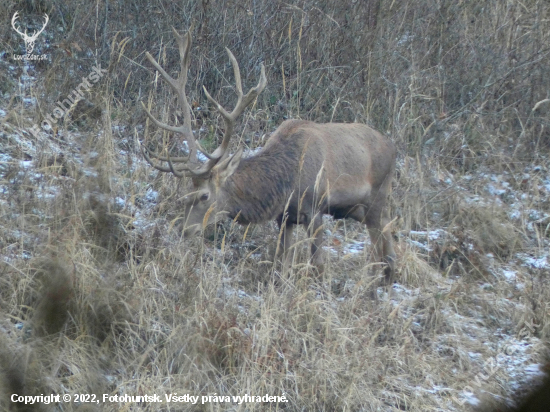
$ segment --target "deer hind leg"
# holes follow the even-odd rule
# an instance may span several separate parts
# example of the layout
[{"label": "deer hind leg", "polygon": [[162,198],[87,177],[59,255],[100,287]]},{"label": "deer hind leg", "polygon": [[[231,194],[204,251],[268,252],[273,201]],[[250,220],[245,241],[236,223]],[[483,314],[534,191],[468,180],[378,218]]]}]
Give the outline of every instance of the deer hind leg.
[{"label": "deer hind leg", "polygon": [[373,207],[366,213],[365,220],[366,222],[376,258],[380,262],[387,263],[384,269],[385,283],[388,284],[394,281],[395,267],[395,254],[392,243],[391,232],[389,225],[389,215],[387,211],[382,211],[378,208]]},{"label": "deer hind leg", "polygon": [[366,205],[358,205],[350,211],[348,216],[359,222],[366,224],[368,229],[371,242],[374,254],[377,261],[382,261],[383,252],[383,248],[380,242],[381,233],[380,226],[380,213],[375,210],[370,210]]},{"label": "deer hind leg", "polygon": [[323,229],[322,214],[316,214],[308,225],[308,229],[310,238],[312,238],[311,249],[311,262],[313,266],[315,266],[320,274],[324,272],[324,267],[325,259],[324,252],[322,248],[323,238]]},{"label": "deer hind leg", "polygon": [[395,277],[395,268],[396,254],[393,247],[392,235],[391,233],[390,216],[387,207],[385,207],[382,213],[381,219],[382,233],[381,231],[382,243],[383,261],[387,263],[388,266],[385,269],[384,273],[386,278],[386,282],[389,283],[393,282]]},{"label": "deer hind leg", "polygon": [[279,226],[280,232],[282,229],[282,233],[280,234],[279,243],[277,250],[277,254],[274,258],[284,258],[284,268],[286,269],[292,265],[293,255],[294,254],[291,248],[293,242],[292,238],[295,225],[296,224],[288,222],[288,220],[283,221],[281,216],[276,220]]},{"label": "deer hind leg", "polygon": [[293,243],[293,233],[295,225],[291,223],[287,223],[283,229],[283,233],[281,237],[281,241],[282,245],[280,247],[284,256],[284,268],[287,269],[292,266],[294,251],[291,247]]}]

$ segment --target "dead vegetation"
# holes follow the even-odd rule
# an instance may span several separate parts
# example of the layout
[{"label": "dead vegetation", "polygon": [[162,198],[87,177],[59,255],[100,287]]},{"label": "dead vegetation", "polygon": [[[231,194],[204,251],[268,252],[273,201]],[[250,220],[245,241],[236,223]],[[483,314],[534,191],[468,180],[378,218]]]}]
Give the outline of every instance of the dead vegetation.
[{"label": "dead vegetation", "polygon": [[[25,2],[8,1],[0,12],[0,37],[4,46],[0,65],[0,410],[120,410],[120,403],[44,405],[11,403],[10,395],[71,394],[189,394],[195,396],[285,395],[286,403],[127,404],[128,409],[169,410],[461,411],[512,397],[546,368],[549,331],[548,245],[550,188],[548,86],[550,8],[545,1],[503,2],[425,2],[251,2],[240,5],[206,2]],[[392,136],[400,152],[391,201],[398,282],[388,291],[378,289],[378,302],[371,298],[376,279],[370,275],[374,263],[363,226],[349,222],[324,221],[325,273],[319,278],[308,263],[307,232],[297,229],[294,263],[290,270],[281,272],[268,261],[279,234],[274,224],[244,227],[228,221],[195,240],[184,240],[179,229],[183,184],[147,166],[136,143],[145,134],[146,117],[139,102],[152,103],[159,119],[172,125],[181,121],[172,93],[154,78],[142,52],[149,50],[165,68],[178,69],[176,46],[171,39],[170,28],[192,28],[195,40],[188,89],[196,137],[207,148],[217,147],[224,124],[209,107],[201,87],[220,91],[214,98],[224,104],[233,96],[231,67],[222,48],[230,47],[240,64],[245,89],[256,82],[263,61],[269,85],[236,127],[238,139],[254,151],[285,118],[368,123]],[[50,130],[29,134],[98,62],[109,72],[86,93],[86,99]],[[25,45],[9,24],[14,11],[20,11],[22,26],[47,12],[51,19],[34,52],[48,54],[49,60],[29,66],[11,60]],[[161,140],[173,136],[149,129]]]}]

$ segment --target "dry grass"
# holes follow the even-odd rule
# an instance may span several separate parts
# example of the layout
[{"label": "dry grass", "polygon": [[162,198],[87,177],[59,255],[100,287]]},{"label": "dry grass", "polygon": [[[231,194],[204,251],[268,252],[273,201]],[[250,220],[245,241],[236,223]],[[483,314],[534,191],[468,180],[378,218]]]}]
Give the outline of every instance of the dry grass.
[{"label": "dry grass", "polygon": [[[273,224],[248,229],[244,243],[245,228],[229,224],[215,228],[211,235],[192,241],[182,240],[176,227],[154,210],[170,211],[177,217],[174,202],[180,194],[175,179],[163,177],[156,181],[134,150],[111,162],[96,160],[115,144],[112,136],[94,136],[93,155],[64,153],[77,160],[69,178],[56,163],[41,168],[21,163],[12,145],[12,163],[3,176],[11,182],[2,196],[3,265],[2,310],[10,321],[3,323],[4,355],[4,405],[15,406],[6,400],[14,390],[29,395],[42,393],[181,394],[204,395],[285,394],[289,404],[246,404],[246,410],[289,408],[293,410],[460,410],[461,390],[483,371],[483,361],[496,357],[504,345],[518,344],[526,338],[524,325],[532,321],[538,326],[530,334],[529,352],[508,355],[508,362],[543,362],[548,325],[545,302],[549,299],[545,270],[523,270],[513,263],[518,252],[535,253],[532,231],[493,206],[465,202],[456,213],[433,218],[434,207],[425,198],[441,184],[426,172],[424,178],[402,173],[396,185],[396,209],[414,211],[399,188],[425,187],[414,201],[423,207],[426,221],[448,234],[424,243],[421,232],[396,228],[400,284],[373,302],[370,255],[351,251],[350,245],[363,245],[366,231],[360,224],[326,221],[327,243],[333,250],[324,275],[319,278],[307,263],[306,231],[298,231],[295,264],[285,273],[265,262],[278,234]],[[504,364],[495,376],[481,383],[482,390],[502,396],[513,386],[507,375],[516,369]],[[180,407],[191,410],[244,410],[244,405],[212,404]],[[499,270],[512,263],[522,288],[504,280]],[[163,196],[151,203],[144,181],[151,181]],[[428,251],[408,242],[408,238],[430,246]],[[402,225],[415,219],[410,215],[401,215]],[[118,410],[118,404],[104,404],[104,410]],[[148,404],[148,410],[164,410],[162,405]],[[115,194],[126,203],[114,202]],[[466,191],[455,196],[466,199]],[[126,161],[133,158],[131,171]]]},{"label": "dry grass", "polygon": [[[58,410],[45,405],[26,406],[10,402],[9,395],[66,394],[189,394],[194,396],[285,395],[288,403],[143,404],[63,404],[63,410],[138,410],[247,411],[260,410],[323,411],[469,411],[463,388],[472,387],[477,398],[489,401],[509,396],[529,381],[528,365],[545,364],[550,334],[548,268],[548,207],[550,200],[547,103],[542,103],[548,86],[548,6],[540,0],[488,4],[481,10],[472,2],[443,5],[428,0],[408,7],[406,2],[353,2],[351,13],[337,2],[252,2],[245,8],[216,9],[210,2],[167,3],[111,2],[108,15],[79,0],[68,5],[26,2],[24,13],[51,13],[51,24],[64,30],[50,31],[49,64],[35,68],[36,83],[18,86],[23,67],[12,68],[0,61],[0,107],[3,111],[0,137],[0,410]],[[325,221],[328,261],[322,277],[308,263],[307,232],[298,229],[293,266],[286,271],[269,262],[278,234],[274,223],[245,228],[226,222],[195,240],[182,240],[178,222],[184,182],[155,172],[143,162],[136,144],[146,125],[138,100],[151,98],[158,117],[169,122],[178,118],[172,96],[141,66],[144,50],[156,51],[162,66],[176,68],[174,45],[166,40],[167,27],[189,27],[192,20],[196,40],[189,86],[198,131],[206,145],[216,141],[221,123],[204,107],[203,84],[224,104],[231,94],[230,71],[222,46],[231,47],[240,63],[244,82],[256,78],[260,60],[268,67],[269,87],[237,128],[239,136],[251,149],[258,147],[285,116],[324,121],[363,121],[392,134],[400,149],[392,206],[399,283],[372,299],[376,270],[371,260],[365,228],[356,223]],[[50,113],[56,100],[67,95],[97,61],[110,71],[53,131],[36,138],[25,131]],[[7,39],[8,53],[16,52],[21,42],[8,25],[16,5],[13,1],[0,14],[0,35]]]}]

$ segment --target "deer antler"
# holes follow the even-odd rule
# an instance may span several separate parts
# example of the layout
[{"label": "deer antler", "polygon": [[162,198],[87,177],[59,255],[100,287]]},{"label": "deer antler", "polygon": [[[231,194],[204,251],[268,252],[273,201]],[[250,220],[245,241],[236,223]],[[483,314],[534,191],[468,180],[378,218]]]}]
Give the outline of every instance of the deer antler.
[{"label": "deer antler", "polygon": [[[170,76],[147,51],[146,57],[173,89],[177,93],[178,103],[182,110],[184,118],[183,126],[171,126],[156,119],[142,103],[145,111],[154,124],[161,128],[172,132],[181,134],[188,144],[189,150],[189,156],[171,158],[170,156],[164,157],[150,151],[142,146],[141,150],[148,163],[158,170],[172,173],[179,178],[188,174],[196,178],[206,178],[210,173],[213,167],[225,156],[234,127],[235,120],[242,112],[261,92],[267,84],[263,63],[261,67],[261,75],[258,85],[243,96],[240,72],[237,61],[230,51],[226,49],[233,66],[238,97],[237,104],[233,111],[229,113],[214,100],[208,92],[204,89],[207,97],[216,107],[224,119],[225,123],[225,132],[222,142],[219,147],[210,154],[205,150],[195,138],[191,126],[191,109],[185,93],[190,57],[191,35],[189,30],[185,36],[181,36],[173,27],[172,29],[179,47],[180,59],[180,71],[177,80]],[[197,150],[203,153],[208,159],[205,164],[200,165],[197,156]],[[164,162],[168,162],[168,167],[157,164],[152,158]]]},{"label": "deer antler", "polygon": [[263,90],[267,83],[265,72],[265,68],[263,64],[261,64],[261,73],[258,85],[254,88],[250,89],[248,93],[244,96],[243,95],[241,78],[238,63],[230,50],[226,48],[227,53],[232,64],[234,73],[237,95],[237,104],[231,113],[228,113],[217,101],[213,99],[204,86],[203,89],[209,101],[213,103],[224,119],[225,125],[225,130],[223,139],[221,144],[212,154],[211,159],[219,160],[226,155],[227,149],[234,127],[235,121],[243,111]]}]

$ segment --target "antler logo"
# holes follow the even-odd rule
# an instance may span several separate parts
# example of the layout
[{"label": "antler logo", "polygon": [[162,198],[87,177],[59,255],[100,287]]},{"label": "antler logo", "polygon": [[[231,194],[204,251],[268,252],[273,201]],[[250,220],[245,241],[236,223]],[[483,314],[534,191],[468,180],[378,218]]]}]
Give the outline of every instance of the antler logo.
[{"label": "antler logo", "polygon": [[43,26],[40,30],[35,32],[31,35],[28,35],[26,30],[23,32],[16,27],[16,22],[19,17],[18,11],[14,13],[11,23],[14,30],[23,37],[23,39],[25,42],[27,55],[31,55],[33,51],[36,39],[42,32],[45,28],[49,20],[48,14],[45,14],[45,21]]}]

